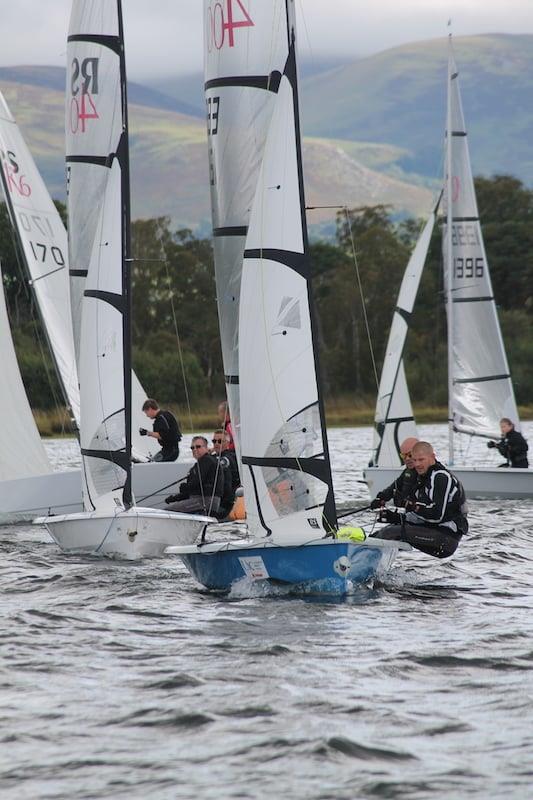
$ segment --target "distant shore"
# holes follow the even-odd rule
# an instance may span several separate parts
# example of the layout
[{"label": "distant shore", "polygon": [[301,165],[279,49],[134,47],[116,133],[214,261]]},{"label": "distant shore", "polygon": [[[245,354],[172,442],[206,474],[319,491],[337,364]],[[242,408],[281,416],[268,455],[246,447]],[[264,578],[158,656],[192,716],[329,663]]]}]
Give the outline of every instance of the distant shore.
[{"label": "distant shore", "polygon": [[[326,404],[326,417],[328,427],[356,427],[373,425],[375,411],[374,407],[363,407],[333,401]],[[73,435],[73,427],[66,412],[55,410],[34,410],[34,415],[41,437],[69,437]],[[208,431],[219,426],[216,413],[213,409],[201,409],[190,413],[170,404],[162,406],[171,409],[178,417],[183,433],[190,434],[199,431]],[[447,409],[443,407],[415,407],[414,412],[417,423],[428,424],[447,423]],[[533,405],[519,406],[519,412],[521,420],[533,420]]]}]

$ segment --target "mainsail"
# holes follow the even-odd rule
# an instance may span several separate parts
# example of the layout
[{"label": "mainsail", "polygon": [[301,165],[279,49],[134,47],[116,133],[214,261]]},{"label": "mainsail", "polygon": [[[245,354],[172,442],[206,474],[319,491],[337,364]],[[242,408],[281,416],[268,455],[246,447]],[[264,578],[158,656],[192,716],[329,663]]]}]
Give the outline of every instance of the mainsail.
[{"label": "mainsail", "polygon": [[239,345],[238,324],[242,263],[246,234],[267,132],[288,48],[288,13],[286,0],[271,0],[267,3],[254,0],[204,0],[205,46],[205,92],[207,108],[210,174],[217,298],[224,368],[233,429],[238,451],[240,434],[239,389]]},{"label": "mainsail", "polygon": [[443,234],[443,250],[447,304],[449,341],[449,399],[450,421],[454,431],[490,437],[499,437],[499,419],[508,416],[519,429],[518,415],[509,368],[500,329],[480,224],[469,155],[467,137],[459,89],[458,76],[450,44],[448,80],[447,167],[445,199],[446,219]]},{"label": "mainsail", "polygon": [[428,219],[414,249],[404,274],[388,339],[381,376],[376,406],[372,466],[400,466],[399,450],[401,442],[409,437],[418,437],[404,370],[403,353],[410,321],[435,222],[435,211]]},{"label": "mainsail", "polygon": [[252,536],[269,536],[278,544],[296,540],[304,541],[315,537],[318,529],[330,533],[335,529],[336,519],[324,416],[320,396],[310,297],[310,266],[305,215],[297,88],[294,23],[289,13],[289,37],[283,39],[288,50],[267,137],[247,234],[243,265],[239,322],[239,355],[242,464],[249,530]]},{"label": "mainsail", "polygon": [[77,426],[79,426],[79,391],[72,328],[69,311],[70,299],[66,232],[63,223],[4,98],[0,92],[0,156],[2,169],[0,171],[7,207],[36,300],[66,401],[70,408]]},{"label": "mainsail", "polygon": [[0,481],[51,473],[51,468],[28,402],[18,366],[7,315],[1,270],[0,271],[0,340],[2,352],[2,390],[0,394],[0,412],[5,423],[0,427]]},{"label": "mainsail", "polygon": [[[70,20],[67,49],[67,76],[65,121],[66,141],[68,231],[72,318],[76,351],[79,355],[83,298],[90,262],[95,256],[93,251],[95,242],[101,233],[103,200],[124,125],[126,100],[119,65],[122,44],[118,42],[120,3],[86,2],[74,0]],[[153,449],[153,438],[139,436],[137,430],[146,424],[146,418],[141,411],[146,395],[134,373],[132,383],[133,442],[135,457],[145,458]]]},{"label": "mainsail", "polygon": [[85,479],[84,502],[86,510],[106,510],[131,505],[131,404],[129,310],[129,178],[125,68],[120,0],[114,3],[102,0],[88,4],[81,0],[73,0],[68,49],[70,91],[67,96],[67,125],[70,129],[68,161],[71,169],[70,202],[69,209],[74,273],[82,271],[83,286],[79,358],[81,398],[81,444]]}]

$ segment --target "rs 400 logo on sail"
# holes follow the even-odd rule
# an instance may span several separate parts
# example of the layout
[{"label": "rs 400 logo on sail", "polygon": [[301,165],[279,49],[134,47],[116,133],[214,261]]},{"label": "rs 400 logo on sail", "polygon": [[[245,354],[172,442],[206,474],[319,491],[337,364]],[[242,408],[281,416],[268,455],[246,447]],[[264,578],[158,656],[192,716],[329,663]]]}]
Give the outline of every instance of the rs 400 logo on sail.
[{"label": "rs 400 logo on sail", "polygon": [[72,133],[85,133],[88,120],[99,119],[94,98],[98,95],[98,80],[99,58],[95,57],[88,57],[83,59],[73,58],[71,68],[71,87],[70,126]]}]

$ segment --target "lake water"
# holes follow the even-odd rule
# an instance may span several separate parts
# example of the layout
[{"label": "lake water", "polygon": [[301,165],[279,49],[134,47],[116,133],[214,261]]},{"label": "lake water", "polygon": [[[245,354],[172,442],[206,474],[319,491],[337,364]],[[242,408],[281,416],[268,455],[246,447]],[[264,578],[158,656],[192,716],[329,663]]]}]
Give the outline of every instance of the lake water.
[{"label": "lake water", "polygon": [[[1,652],[0,669],[0,797],[4,800],[48,800],[88,798],[149,798],[153,800],[243,798],[283,798],[312,800],[397,799],[529,798],[533,796],[533,501],[471,501],[470,531],[451,561],[442,563],[417,553],[402,558],[380,586],[358,591],[342,603],[247,595],[220,599],[200,589],[177,559],[170,557],[133,564],[62,555],[39,526],[5,526],[0,529]],[[337,496],[341,502],[364,503],[369,498],[360,477],[371,447],[370,428],[331,430],[330,439]],[[46,444],[57,465],[75,464],[78,455],[71,442],[55,441]],[[420,432],[446,458],[446,427],[420,425]],[[486,448],[479,445],[479,458],[491,458]],[[523,426],[533,443],[533,424]]]}]

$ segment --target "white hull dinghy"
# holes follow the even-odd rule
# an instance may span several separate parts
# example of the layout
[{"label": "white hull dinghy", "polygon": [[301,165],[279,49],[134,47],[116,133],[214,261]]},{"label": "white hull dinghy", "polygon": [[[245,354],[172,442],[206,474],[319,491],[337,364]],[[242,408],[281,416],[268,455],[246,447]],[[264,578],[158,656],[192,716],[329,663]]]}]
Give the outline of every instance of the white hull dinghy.
[{"label": "white hull dinghy", "polygon": [[[65,516],[40,518],[63,551],[127,557],[160,556],[168,545],[192,543],[212,518],[198,515],[182,515],[136,505],[132,487],[132,395],[131,344],[131,260],[128,133],[125,64],[121,2],[73,0],[67,50],[69,79],[66,116],[69,144],[68,165],[84,166],[87,190],[95,190],[91,224],[87,225],[83,204],[73,202],[69,230],[78,233],[82,229],[86,238],[84,252],[89,256],[81,294],[81,327],[79,339],[80,422],[84,512]],[[81,80],[79,64],[91,64],[90,78]],[[150,471],[155,465],[140,465]]]}]

